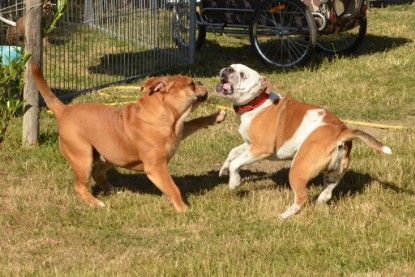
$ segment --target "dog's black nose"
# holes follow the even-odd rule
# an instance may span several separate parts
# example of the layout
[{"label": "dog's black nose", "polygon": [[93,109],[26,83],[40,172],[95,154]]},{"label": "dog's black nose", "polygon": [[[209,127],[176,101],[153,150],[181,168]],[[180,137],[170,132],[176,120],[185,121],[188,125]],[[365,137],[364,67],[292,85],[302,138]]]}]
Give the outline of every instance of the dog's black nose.
[{"label": "dog's black nose", "polygon": [[224,68],[221,73],[221,81],[224,82],[222,83],[227,82],[228,78],[229,75],[234,72],[234,69],[231,67],[226,67],[228,68]]},{"label": "dog's black nose", "polygon": [[198,98],[196,99],[200,102],[203,102],[207,100],[208,99],[208,95],[207,91],[204,95],[196,97]]}]

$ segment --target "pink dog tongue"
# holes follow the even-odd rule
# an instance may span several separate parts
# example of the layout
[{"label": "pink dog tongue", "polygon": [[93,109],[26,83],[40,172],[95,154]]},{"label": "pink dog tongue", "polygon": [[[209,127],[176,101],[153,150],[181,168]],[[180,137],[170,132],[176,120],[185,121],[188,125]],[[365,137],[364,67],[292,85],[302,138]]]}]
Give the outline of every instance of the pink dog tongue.
[{"label": "pink dog tongue", "polygon": [[227,90],[231,89],[231,85],[228,83],[224,83],[223,85],[223,89],[226,90]]}]

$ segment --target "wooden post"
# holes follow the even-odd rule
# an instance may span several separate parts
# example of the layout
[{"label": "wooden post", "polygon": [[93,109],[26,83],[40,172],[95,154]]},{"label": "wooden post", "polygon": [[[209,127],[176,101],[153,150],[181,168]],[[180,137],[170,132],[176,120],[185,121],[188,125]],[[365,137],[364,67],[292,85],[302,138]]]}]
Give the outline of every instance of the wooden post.
[{"label": "wooden post", "polygon": [[24,101],[23,131],[22,142],[23,146],[30,146],[38,144],[39,136],[39,97],[38,91],[33,81],[31,70],[31,63],[36,63],[40,65],[42,64],[42,50],[43,46],[41,25],[42,5],[42,0],[26,0],[25,31],[25,53],[31,54],[31,57],[26,65],[26,68],[24,76],[25,83],[24,90]]}]

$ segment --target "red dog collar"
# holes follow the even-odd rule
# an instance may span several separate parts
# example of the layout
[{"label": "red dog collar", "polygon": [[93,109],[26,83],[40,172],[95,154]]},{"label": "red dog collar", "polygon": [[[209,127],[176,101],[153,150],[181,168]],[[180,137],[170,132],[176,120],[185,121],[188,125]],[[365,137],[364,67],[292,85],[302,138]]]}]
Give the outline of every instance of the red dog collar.
[{"label": "red dog collar", "polygon": [[249,111],[253,110],[261,105],[269,98],[269,94],[265,93],[267,92],[262,92],[258,97],[254,99],[250,102],[244,105],[240,106],[234,106],[234,108],[235,112],[239,114]]}]

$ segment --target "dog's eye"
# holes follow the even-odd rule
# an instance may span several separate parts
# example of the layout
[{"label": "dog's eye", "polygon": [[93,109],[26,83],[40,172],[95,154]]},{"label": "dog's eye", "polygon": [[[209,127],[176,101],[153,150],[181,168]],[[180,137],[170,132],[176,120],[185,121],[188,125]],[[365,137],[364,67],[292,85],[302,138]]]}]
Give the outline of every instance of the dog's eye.
[{"label": "dog's eye", "polygon": [[241,72],[240,75],[242,79],[245,79],[246,77],[245,73]]}]

